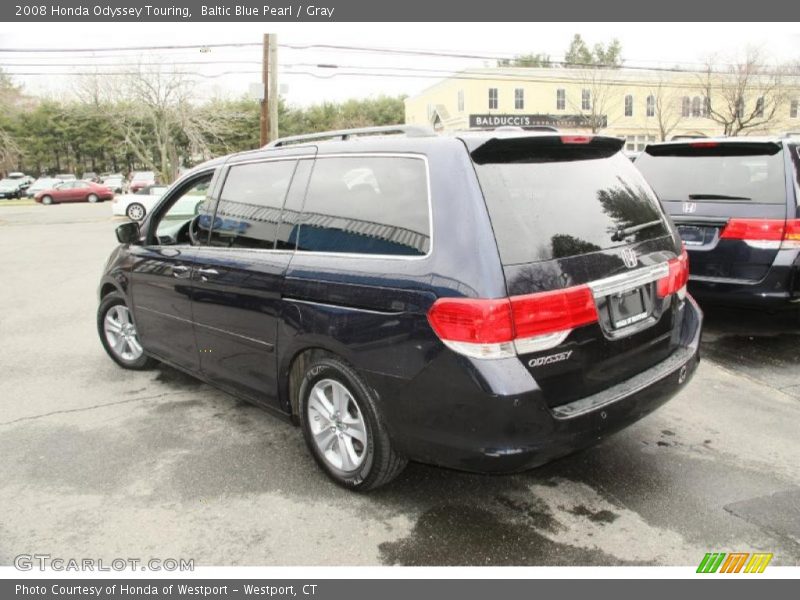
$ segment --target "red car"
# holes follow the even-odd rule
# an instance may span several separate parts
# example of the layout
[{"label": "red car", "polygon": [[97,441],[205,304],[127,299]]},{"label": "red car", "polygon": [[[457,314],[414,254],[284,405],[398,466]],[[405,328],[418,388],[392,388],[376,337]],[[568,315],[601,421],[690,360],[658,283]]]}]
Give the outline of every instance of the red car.
[{"label": "red car", "polygon": [[134,193],[147,186],[154,185],[157,183],[155,173],[151,171],[140,171],[136,172],[133,172],[130,177],[129,192]]},{"label": "red car", "polygon": [[35,201],[47,205],[55,203],[68,202],[81,202],[86,201],[94,203],[95,202],[113,199],[114,193],[111,189],[103,185],[87,181],[75,180],[64,182],[52,188],[38,192],[34,197]]}]

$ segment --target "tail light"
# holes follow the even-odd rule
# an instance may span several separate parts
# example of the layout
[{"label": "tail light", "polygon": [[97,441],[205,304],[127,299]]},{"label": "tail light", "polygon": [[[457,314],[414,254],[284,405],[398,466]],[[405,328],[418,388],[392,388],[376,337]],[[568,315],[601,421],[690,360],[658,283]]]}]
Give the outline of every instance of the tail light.
[{"label": "tail light", "polygon": [[729,220],[720,235],[720,239],[732,239],[745,241],[749,245],[756,247],[773,249],[784,248],[800,248],[800,218],[786,221],[781,219],[733,219]]},{"label": "tail light", "polygon": [[782,248],[787,248],[800,249],[800,219],[787,220],[782,243]]},{"label": "tail light", "polygon": [[684,247],[679,257],[671,260],[668,263],[669,270],[668,275],[657,281],[657,293],[660,298],[664,298],[672,294],[677,294],[680,299],[684,298],[686,294],[686,287],[689,275],[689,270],[688,255]]},{"label": "tail light", "polygon": [[449,347],[459,353],[478,358],[506,358],[521,353],[539,351],[559,345],[574,328],[596,322],[598,317],[592,293],[588,286],[583,285],[564,289],[500,299],[471,299],[445,298],[437,300],[428,312],[428,319],[437,336]]}]

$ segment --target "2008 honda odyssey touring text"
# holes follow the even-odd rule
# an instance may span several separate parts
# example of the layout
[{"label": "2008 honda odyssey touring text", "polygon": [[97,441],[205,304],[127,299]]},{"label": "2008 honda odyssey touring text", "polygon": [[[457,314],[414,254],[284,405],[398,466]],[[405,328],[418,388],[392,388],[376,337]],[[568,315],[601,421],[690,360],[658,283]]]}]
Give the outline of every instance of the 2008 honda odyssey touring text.
[{"label": "2008 honda odyssey touring text", "polygon": [[[702,315],[686,288],[688,265],[677,231],[662,211],[650,187],[621,151],[622,141],[606,137],[500,131],[441,136],[422,128],[408,126],[335,132],[281,139],[260,150],[236,154],[199,165],[176,182],[141,223],[125,223],[116,230],[121,245],[112,253],[100,286],[99,335],[109,355],[122,367],[141,370],[160,360],[300,424],[311,453],[327,475],[346,487],[367,491],[393,479],[409,459],[477,472],[512,472],[531,468],[591,444],[646,415],[680,390],[696,370]],[[171,207],[203,185],[207,196],[194,218],[172,213]]]}]

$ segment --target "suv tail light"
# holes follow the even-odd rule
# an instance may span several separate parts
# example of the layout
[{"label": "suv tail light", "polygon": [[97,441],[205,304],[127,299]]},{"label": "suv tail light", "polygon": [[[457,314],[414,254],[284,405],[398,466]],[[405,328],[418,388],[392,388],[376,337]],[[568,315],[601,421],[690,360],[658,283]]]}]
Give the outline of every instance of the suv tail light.
[{"label": "suv tail light", "polygon": [[657,293],[660,298],[664,298],[674,293],[682,300],[686,294],[686,287],[689,275],[689,267],[687,251],[683,248],[679,257],[668,261],[669,270],[668,275],[657,281]]},{"label": "suv tail light", "polygon": [[592,293],[588,286],[582,285],[564,289],[499,299],[475,299],[443,298],[436,301],[428,312],[428,319],[437,336],[449,347],[458,353],[478,358],[503,358],[515,356],[517,352],[524,353],[547,349],[559,345],[574,328],[599,321]]},{"label": "suv tail light", "polygon": [[794,219],[786,221],[779,219],[734,219],[729,220],[720,235],[720,239],[733,239],[745,241],[749,245],[760,248],[770,249],[787,248],[800,248],[800,219]]}]

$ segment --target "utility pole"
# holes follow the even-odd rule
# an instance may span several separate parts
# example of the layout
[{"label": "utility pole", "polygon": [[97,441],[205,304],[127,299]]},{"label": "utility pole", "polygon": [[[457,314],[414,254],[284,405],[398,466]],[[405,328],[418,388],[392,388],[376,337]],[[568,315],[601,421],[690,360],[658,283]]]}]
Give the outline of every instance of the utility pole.
[{"label": "utility pole", "polygon": [[261,102],[260,131],[260,145],[263,146],[268,143],[269,123],[269,113],[268,109],[269,91],[269,69],[270,65],[269,56],[270,34],[264,34],[263,38],[262,59],[262,74],[263,94]]},{"label": "utility pole", "polygon": [[264,34],[263,38],[262,59],[262,71],[263,99],[261,103],[260,136],[261,146],[278,137],[278,87],[277,38],[276,34]]},{"label": "utility pole", "polygon": [[269,121],[269,125],[268,130],[269,140],[274,140],[278,138],[278,107],[279,103],[278,70],[278,58],[277,35],[272,33],[269,37],[269,71],[270,77],[268,103]]}]

